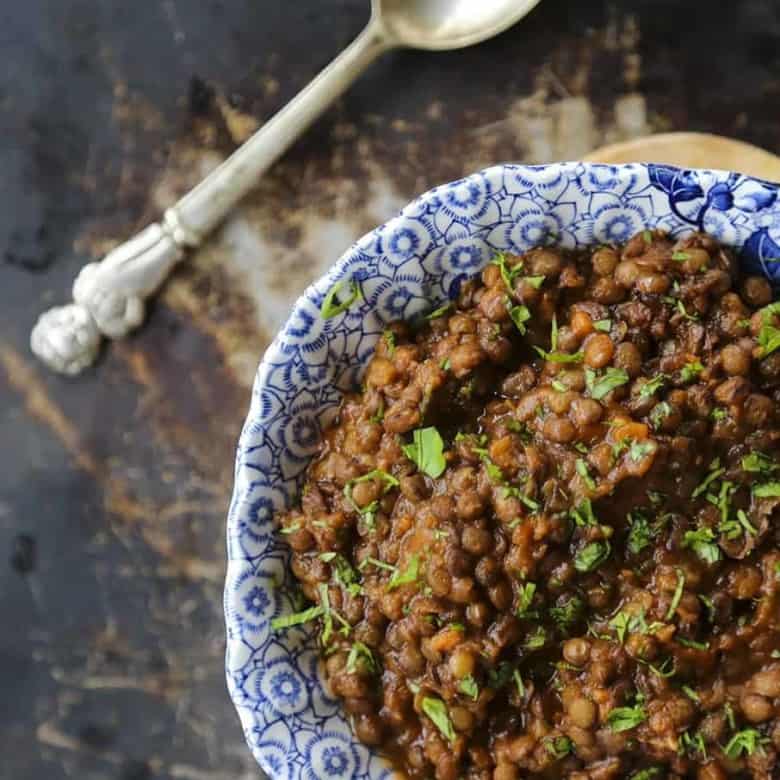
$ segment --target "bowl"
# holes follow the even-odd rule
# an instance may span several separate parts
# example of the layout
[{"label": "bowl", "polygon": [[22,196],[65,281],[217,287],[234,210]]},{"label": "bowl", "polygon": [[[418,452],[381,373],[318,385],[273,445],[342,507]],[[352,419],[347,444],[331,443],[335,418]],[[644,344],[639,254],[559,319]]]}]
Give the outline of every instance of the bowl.
[{"label": "bowl", "polygon": [[[380,779],[393,775],[388,762],[355,739],[337,701],[326,691],[319,669],[314,630],[303,626],[275,634],[270,620],[295,610],[295,590],[286,544],[273,525],[275,512],[293,503],[310,456],[316,451],[321,427],[332,418],[344,391],[356,386],[384,327],[393,320],[412,318],[455,296],[461,281],[481,271],[496,251],[523,252],[538,244],[554,243],[569,248],[626,240],[645,227],[665,229],[675,236],[698,229],[735,248],[744,269],[780,282],[780,220],[779,185],[731,172],[642,164],[614,166],[578,163],[535,166],[499,165],[435,188],[412,201],[400,214],[355,243],[325,276],[307,289],[262,359],[254,385],[249,413],[238,445],[235,488],[228,516],[228,568],[225,592],[227,635],[226,669],[229,692],[238,711],[247,741],[259,764],[273,780]],[[351,304],[331,317],[323,317],[320,310],[334,285]]]}]

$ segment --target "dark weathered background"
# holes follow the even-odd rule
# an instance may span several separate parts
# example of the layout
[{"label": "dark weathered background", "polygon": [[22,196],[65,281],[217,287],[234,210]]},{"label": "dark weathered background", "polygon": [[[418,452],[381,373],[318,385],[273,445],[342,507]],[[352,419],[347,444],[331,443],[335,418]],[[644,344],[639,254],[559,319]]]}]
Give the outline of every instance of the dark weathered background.
[{"label": "dark weathered background", "polygon": [[254,364],[295,295],[353,240],[428,186],[496,161],[576,158],[601,143],[665,129],[704,129],[734,135],[780,152],[780,3],[762,0],[727,3],[645,0],[618,3],[546,0],[519,26],[485,46],[451,54],[396,53],[385,58],[291,151],[208,247],[181,269],[154,306],[146,329],[109,350],[94,370],[74,381],[51,376],[31,359],[26,339],[39,310],[66,298],[79,266],[143,225],[280,107],[356,34],[368,16],[365,0],[25,0],[0,2],[0,372],[0,777],[15,780],[180,778],[186,780],[229,780],[258,777],[223,686],[221,588],[224,565],[223,522],[231,486],[233,448],[246,407]]}]

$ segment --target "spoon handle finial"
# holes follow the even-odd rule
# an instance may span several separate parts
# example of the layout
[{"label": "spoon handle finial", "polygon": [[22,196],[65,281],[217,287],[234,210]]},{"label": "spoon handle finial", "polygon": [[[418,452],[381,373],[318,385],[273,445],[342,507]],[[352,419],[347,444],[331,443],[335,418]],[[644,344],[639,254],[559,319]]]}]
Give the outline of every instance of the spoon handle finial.
[{"label": "spoon handle finial", "polygon": [[375,17],[371,21],[357,38],[292,100],[193,189],[167,210],[161,223],[154,223],[126,242],[108,253],[102,261],[88,264],[81,270],[73,286],[73,303],[51,309],[40,316],[31,333],[30,345],[33,352],[54,371],[69,375],[79,374],[98,356],[101,338],[119,339],[142,323],[145,311],[144,301],[159,288],[187,250],[198,247],[206,237],[256,185],[259,178],[322,113],[339,97],[376,57],[392,46]]}]

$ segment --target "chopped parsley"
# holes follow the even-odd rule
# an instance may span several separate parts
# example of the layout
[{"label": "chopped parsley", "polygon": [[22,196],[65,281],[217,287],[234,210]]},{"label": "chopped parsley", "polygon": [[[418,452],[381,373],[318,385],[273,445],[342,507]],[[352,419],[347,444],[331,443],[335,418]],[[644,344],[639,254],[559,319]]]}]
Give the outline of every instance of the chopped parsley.
[{"label": "chopped parsley", "polygon": [[513,677],[518,693],[521,698],[524,698],[526,693],[525,686],[520,673],[516,668],[513,673]]},{"label": "chopped parsley", "polygon": [[702,734],[698,733],[691,735],[687,730],[678,737],[678,748],[679,752],[689,755],[695,755],[697,752],[703,759],[707,759],[707,750]]},{"label": "chopped parsley", "polygon": [[772,322],[772,317],[780,312],[780,301],[777,301],[761,309],[761,318],[762,324],[758,336],[758,342],[761,352],[760,357],[764,358],[773,352],[780,348],[780,329],[775,326]]},{"label": "chopped parsley", "polygon": [[582,352],[570,354],[557,351],[558,345],[558,328],[556,315],[553,315],[551,327],[551,344],[550,351],[548,352],[537,346],[532,347],[542,358],[550,362],[563,363],[568,363],[581,362],[584,356]]},{"label": "chopped parsley", "polygon": [[476,701],[479,695],[479,689],[475,679],[472,675],[468,675],[460,680],[458,687],[458,690],[465,695],[470,697],[472,700]]},{"label": "chopped parsley", "polygon": [[650,245],[652,242],[653,238],[652,233],[649,229],[645,229],[642,233],[643,239],[646,244]]},{"label": "chopped parsley", "polygon": [[627,540],[627,547],[630,553],[635,555],[640,553],[642,550],[651,545],[657,531],[651,525],[646,515],[641,510],[627,514],[631,524]]},{"label": "chopped parsley", "polygon": [[573,750],[573,744],[570,738],[566,736],[560,736],[556,737],[546,737],[544,740],[545,747],[550,754],[557,760],[561,759],[570,754]]},{"label": "chopped parsley", "polygon": [[380,479],[383,483],[383,494],[387,493],[391,488],[400,486],[398,480],[390,474],[380,469],[375,469],[360,477],[350,480],[344,486],[343,494],[353,510],[360,514],[368,527],[372,528],[374,524],[376,512],[378,508],[378,501],[374,500],[364,507],[360,507],[355,501],[352,494],[354,485],[360,483],[376,479]]},{"label": "chopped parsley", "polygon": [[680,378],[682,382],[686,383],[696,380],[704,369],[704,367],[701,362],[697,359],[686,364],[680,371]]},{"label": "chopped parsley", "polygon": [[587,497],[576,507],[570,510],[569,515],[578,527],[594,526],[600,524],[593,510],[591,500]]},{"label": "chopped parsley", "polygon": [[578,458],[575,463],[575,469],[587,487],[591,490],[595,490],[596,484],[589,472],[587,464],[584,459]]},{"label": "chopped parsley", "polygon": [[634,462],[639,462],[656,450],[656,444],[652,441],[645,441],[643,442],[632,442],[629,448],[629,458]]},{"label": "chopped parsley", "polygon": [[420,575],[420,558],[419,554],[413,554],[410,558],[406,569],[402,572],[396,569],[393,575],[387,585],[387,590],[392,590],[403,585],[410,584],[416,582]]},{"label": "chopped parsley", "polygon": [[671,259],[677,262],[684,262],[690,258],[690,255],[687,253],[682,251],[678,251],[673,253]]},{"label": "chopped parsley", "polygon": [[423,697],[421,706],[424,713],[434,724],[445,738],[451,742],[455,741],[456,736],[448,711],[446,704],[441,699],[433,697]]},{"label": "chopped parsley", "polygon": [[533,288],[538,290],[542,285],[546,277],[545,275],[534,275],[522,277],[522,281],[527,284]]},{"label": "chopped parsley", "polygon": [[728,413],[725,409],[721,408],[714,408],[710,414],[711,419],[715,421],[722,421],[728,417]]},{"label": "chopped parsley", "polygon": [[753,487],[752,491],[753,495],[758,498],[775,497],[780,497],[780,482],[774,481],[773,482],[769,482]]},{"label": "chopped parsley", "polygon": [[321,617],[324,613],[323,606],[317,605],[300,612],[275,618],[271,620],[271,626],[272,630],[277,631],[306,623]]},{"label": "chopped parsley", "polygon": [[645,382],[641,387],[639,394],[639,398],[643,401],[658,392],[668,380],[668,375],[661,373],[659,373]]},{"label": "chopped parsley", "polygon": [[434,426],[413,430],[413,442],[402,446],[404,454],[416,464],[418,470],[433,478],[438,478],[445,471],[446,463],[443,453],[444,445],[442,438]]},{"label": "chopped parsley", "polygon": [[610,367],[605,370],[603,374],[599,375],[594,369],[586,368],[585,370],[586,386],[592,398],[596,400],[600,400],[613,390],[625,384],[629,381],[629,375],[624,369]]},{"label": "chopped parsley", "polygon": [[557,379],[552,379],[551,386],[558,392],[566,392],[570,389],[566,384]]},{"label": "chopped parsley", "polygon": [[537,588],[536,584],[532,582],[527,582],[520,586],[519,593],[519,601],[516,613],[518,617],[533,617],[538,613],[529,611]]},{"label": "chopped parsley", "polygon": [[534,650],[542,648],[546,644],[547,638],[546,631],[542,626],[538,626],[533,633],[528,636],[524,644],[524,647],[529,650]]},{"label": "chopped parsley", "polygon": [[386,344],[388,355],[392,358],[394,354],[396,346],[396,334],[390,330],[386,330],[383,334],[383,338]]},{"label": "chopped parsley", "polygon": [[686,578],[682,570],[678,568],[676,571],[677,575],[677,582],[669,608],[665,618],[668,622],[673,619],[682,597]]},{"label": "chopped parsley", "polygon": [[705,651],[709,649],[709,642],[701,642],[683,637],[677,637],[676,640],[678,643],[684,647]]},{"label": "chopped parsley", "polygon": [[709,472],[703,481],[696,487],[691,496],[693,499],[706,492],[710,484],[720,477],[725,471],[725,469],[721,467],[719,458],[715,458],[710,464],[709,468]]},{"label": "chopped parsley", "polygon": [[641,770],[632,774],[629,778],[629,780],[650,780],[656,777],[661,773],[661,769],[657,767],[650,767]]},{"label": "chopped parsley", "polygon": [[601,319],[603,320],[598,320],[593,323],[595,330],[608,333],[611,329],[612,325],[612,321],[609,319]]},{"label": "chopped parsley", "polygon": [[753,728],[748,728],[734,734],[727,744],[723,748],[724,754],[730,759],[735,760],[744,755],[751,755],[758,750],[763,750],[762,746],[770,741],[757,730]]},{"label": "chopped parsley", "polygon": [[289,535],[300,531],[302,527],[300,523],[296,523],[294,524],[280,529],[280,533],[284,535]]},{"label": "chopped parsley", "polygon": [[[329,319],[342,313],[348,309],[360,296],[360,289],[356,281],[352,279],[347,280],[343,279],[338,281],[330,288],[323,301],[320,310],[321,315],[323,319]],[[347,294],[342,295],[343,289],[346,285],[348,288]]]},{"label": "chopped parsley", "polygon": [[425,319],[431,320],[439,318],[443,316],[453,307],[453,303],[449,301],[435,309],[425,316]]},{"label": "chopped parsley", "polygon": [[581,618],[583,613],[584,603],[580,597],[576,596],[572,597],[549,609],[550,616],[561,630],[565,632],[569,631],[573,625],[577,623]]},{"label": "chopped parsley", "polygon": [[716,535],[711,528],[705,527],[701,527],[695,530],[689,530],[684,533],[682,544],[683,548],[688,548],[692,549],[699,559],[708,564],[713,564],[718,562],[722,556],[720,548],[715,542]]},{"label": "chopped parsley", "polygon": [[697,692],[688,685],[681,686],[681,690],[688,698],[697,703],[700,703],[701,700]]},{"label": "chopped parsley", "polygon": [[507,662],[502,660],[495,669],[490,669],[488,673],[488,684],[491,689],[498,690],[502,688],[511,680],[513,673],[513,667]]},{"label": "chopped parsley", "polygon": [[574,561],[575,569],[581,573],[591,572],[598,568],[609,556],[611,552],[611,546],[609,542],[605,540],[591,542],[583,547],[576,555]]},{"label": "chopped parsley", "polygon": [[646,720],[647,716],[646,712],[640,704],[632,707],[625,706],[612,709],[607,716],[607,724],[613,732],[618,733],[630,730],[637,727]]},{"label": "chopped parsley", "polygon": [[520,334],[524,335],[527,331],[525,323],[532,318],[529,309],[524,305],[520,304],[513,306],[509,306],[508,311],[513,322]]},{"label": "chopped parsley", "polygon": [[672,406],[666,401],[663,401],[656,404],[651,411],[649,417],[651,423],[656,431],[661,428],[664,422],[673,412]]},{"label": "chopped parsley", "polygon": [[741,465],[742,469],[747,472],[763,474],[770,474],[775,470],[780,469],[780,465],[767,456],[759,452],[751,452],[750,454],[742,458]]},{"label": "chopped parsley", "polygon": [[347,660],[346,669],[347,673],[354,673],[360,670],[370,673],[376,673],[379,668],[370,648],[362,642],[356,640],[352,645]]},{"label": "chopped parsley", "polygon": [[509,292],[513,292],[515,278],[523,272],[523,263],[521,262],[510,268],[506,255],[502,252],[498,252],[490,262],[498,267],[502,278],[506,287]]}]

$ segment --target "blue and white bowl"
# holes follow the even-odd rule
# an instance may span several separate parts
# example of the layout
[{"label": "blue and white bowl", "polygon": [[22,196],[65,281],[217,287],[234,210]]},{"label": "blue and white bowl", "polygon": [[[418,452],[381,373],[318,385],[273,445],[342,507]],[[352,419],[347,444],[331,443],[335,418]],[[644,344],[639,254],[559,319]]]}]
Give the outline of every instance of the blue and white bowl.
[{"label": "blue and white bowl", "polygon": [[[569,163],[538,166],[502,165],[433,189],[413,201],[396,217],[354,243],[326,276],[307,289],[261,362],[254,385],[251,406],[238,446],[235,489],[228,517],[228,569],[225,593],[228,689],[239,713],[247,741],[259,763],[272,780],[373,780],[393,774],[387,762],[355,739],[337,701],[326,692],[319,672],[314,631],[305,625],[274,634],[269,621],[294,610],[288,548],[275,529],[273,515],[294,501],[310,456],[316,449],[321,426],[331,418],[343,391],[356,386],[382,331],[390,321],[411,318],[456,295],[460,282],[482,270],[496,251],[523,252],[538,244],[555,244],[570,248],[625,240],[644,228],[662,228],[674,235],[700,230],[737,249],[743,268],[780,282],[780,205],[777,185],[735,173],[640,164],[616,166]],[[320,310],[327,294],[338,282],[341,290],[360,292],[345,312],[324,320]]]}]

